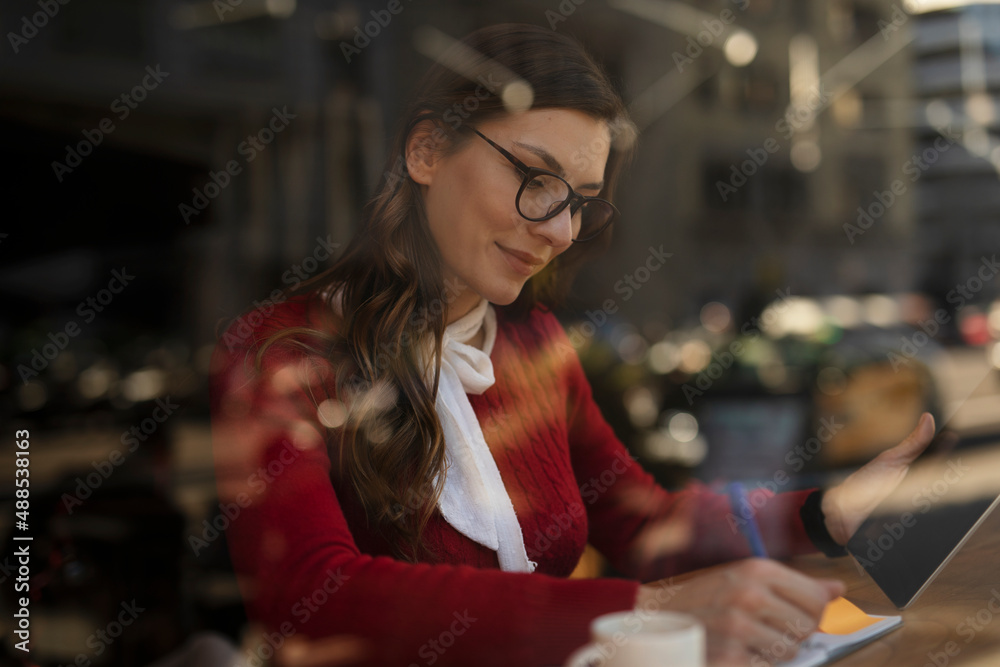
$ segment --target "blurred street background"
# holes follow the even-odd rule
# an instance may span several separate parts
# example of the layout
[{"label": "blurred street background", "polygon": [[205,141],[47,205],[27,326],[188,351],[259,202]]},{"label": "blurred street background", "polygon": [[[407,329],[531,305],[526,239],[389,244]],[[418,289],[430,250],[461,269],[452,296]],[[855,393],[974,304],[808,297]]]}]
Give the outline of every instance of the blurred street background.
[{"label": "blurred street background", "polygon": [[[223,538],[197,549],[189,541],[218,512],[208,419],[207,366],[219,332],[233,319],[328,266],[352,234],[361,208],[382,175],[387,139],[401,106],[442,43],[494,22],[528,22],[579,37],[617,82],[641,132],[635,160],[615,200],[622,214],[607,253],[584,271],[560,316],[580,354],[604,413],[634,456],[666,486],[735,479],[766,484],[787,472],[781,491],[825,483],[901,440],[927,409],[959,436],[945,447],[982,447],[1000,440],[1000,4],[945,0],[556,0],[491,2],[404,0],[18,0],[0,5],[0,157],[6,205],[0,229],[0,433],[0,534],[14,531],[14,431],[30,430],[34,661],[41,666],[70,664],[81,655],[98,665],[150,665],[199,631],[213,631],[237,644],[251,642]],[[115,642],[93,638],[134,598],[143,609]],[[0,554],[5,627],[13,604],[12,540],[5,538]],[[607,574],[599,558],[588,553],[579,575]],[[19,665],[10,626],[0,658]]]}]

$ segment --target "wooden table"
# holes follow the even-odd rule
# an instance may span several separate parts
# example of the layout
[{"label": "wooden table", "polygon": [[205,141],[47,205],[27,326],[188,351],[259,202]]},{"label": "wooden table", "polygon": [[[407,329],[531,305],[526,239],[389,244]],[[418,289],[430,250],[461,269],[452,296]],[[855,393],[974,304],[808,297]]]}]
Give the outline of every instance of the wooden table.
[{"label": "wooden table", "polygon": [[919,598],[906,610],[899,612],[851,557],[831,559],[816,555],[790,560],[789,565],[812,576],[838,578],[849,585],[846,597],[868,613],[883,615],[895,614],[903,616],[902,627],[836,662],[837,667],[1000,667],[1000,509],[996,509]]}]

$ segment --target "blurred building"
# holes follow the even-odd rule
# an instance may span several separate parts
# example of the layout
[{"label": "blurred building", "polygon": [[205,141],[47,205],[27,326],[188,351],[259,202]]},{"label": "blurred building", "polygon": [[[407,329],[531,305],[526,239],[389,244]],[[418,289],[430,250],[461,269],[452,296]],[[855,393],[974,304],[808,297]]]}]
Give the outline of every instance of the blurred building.
[{"label": "blurred building", "polygon": [[[610,288],[623,271],[640,265],[650,244],[661,244],[675,256],[623,309],[626,318],[639,322],[659,321],[670,328],[697,321],[698,310],[706,301],[719,300],[735,308],[741,323],[775,297],[775,289],[791,287],[792,293],[816,295],[909,289],[914,280],[915,195],[900,196],[855,239],[843,227],[858,224],[859,207],[866,211],[898,175],[913,146],[908,118],[913,79],[907,15],[893,15],[893,2],[707,2],[695,3],[701,15],[692,22],[676,3],[661,3],[659,12],[646,11],[651,3],[616,3],[633,12],[620,19],[631,46],[623,51],[625,81],[642,134],[639,155],[626,186],[626,219],[618,230],[612,265],[616,273],[591,286],[594,291],[614,297]],[[724,34],[712,34],[727,19]]]},{"label": "blurred building", "polygon": [[[984,255],[989,258],[1000,246],[1000,201],[1000,137],[997,133],[1000,117],[1000,7],[993,5],[973,5],[949,11],[924,14],[916,17],[916,34],[912,50],[914,55],[915,151],[929,164],[919,184],[920,194],[918,213],[920,265],[924,268],[922,287],[946,303],[948,293],[976,276]],[[987,281],[971,301],[983,305],[1000,294],[1000,283]],[[950,128],[949,147],[943,151],[940,128]]]}]

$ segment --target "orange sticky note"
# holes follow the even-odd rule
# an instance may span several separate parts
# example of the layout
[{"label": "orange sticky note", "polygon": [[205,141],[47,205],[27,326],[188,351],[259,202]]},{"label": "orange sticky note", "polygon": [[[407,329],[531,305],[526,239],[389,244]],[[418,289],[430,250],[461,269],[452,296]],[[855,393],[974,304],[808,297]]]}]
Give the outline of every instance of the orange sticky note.
[{"label": "orange sticky note", "polygon": [[819,631],[829,634],[841,635],[853,633],[875,623],[879,620],[868,615],[855,605],[843,597],[839,597],[827,604],[819,624]]}]

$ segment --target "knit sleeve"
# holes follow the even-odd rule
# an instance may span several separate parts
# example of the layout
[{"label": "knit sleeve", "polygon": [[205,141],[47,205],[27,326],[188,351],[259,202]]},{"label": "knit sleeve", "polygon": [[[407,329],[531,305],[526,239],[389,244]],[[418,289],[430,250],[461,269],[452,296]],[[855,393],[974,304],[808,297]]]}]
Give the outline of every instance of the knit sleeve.
[{"label": "knit sleeve", "polygon": [[[673,574],[750,556],[751,552],[739,529],[740,518],[732,514],[727,495],[715,493],[703,484],[693,482],[681,491],[668,493],[631,457],[601,413],[577,355],[562,355],[567,358],[564,369],[567,386],[569,433],[573,464],[590,523],[589,540],[619,571],[643,581],[666,577]],[[809,492],[774,493],[762,487],[748,494],[771,557],[781,557],[816,551],[806,533],[799,511]],[[563,329],[554,319],[551,334],[555,346],[572,349]]]},{"label": "knit sleeve", "polygon": [[293,637],[359,639],[368,665],[402,666],[413,665],[561,665],[571,651],[587,642],[588,621],[603,613],[633,608],[638,582],[621,580],[572,580],[538,574],[511,573],[459,565],[412,564],[359,551],[330,478],[331,461],[324,445],[328,423],[338,420],[338,410],[327,390],[329,378],[300,352],[270,349],[261,373],[246,370],[244,350],[227,351],[221,344],[213,357],[212,396],[212,434],[224,531],[250,620],[260,624],[258,657],[267,657],[271,647]]}]

